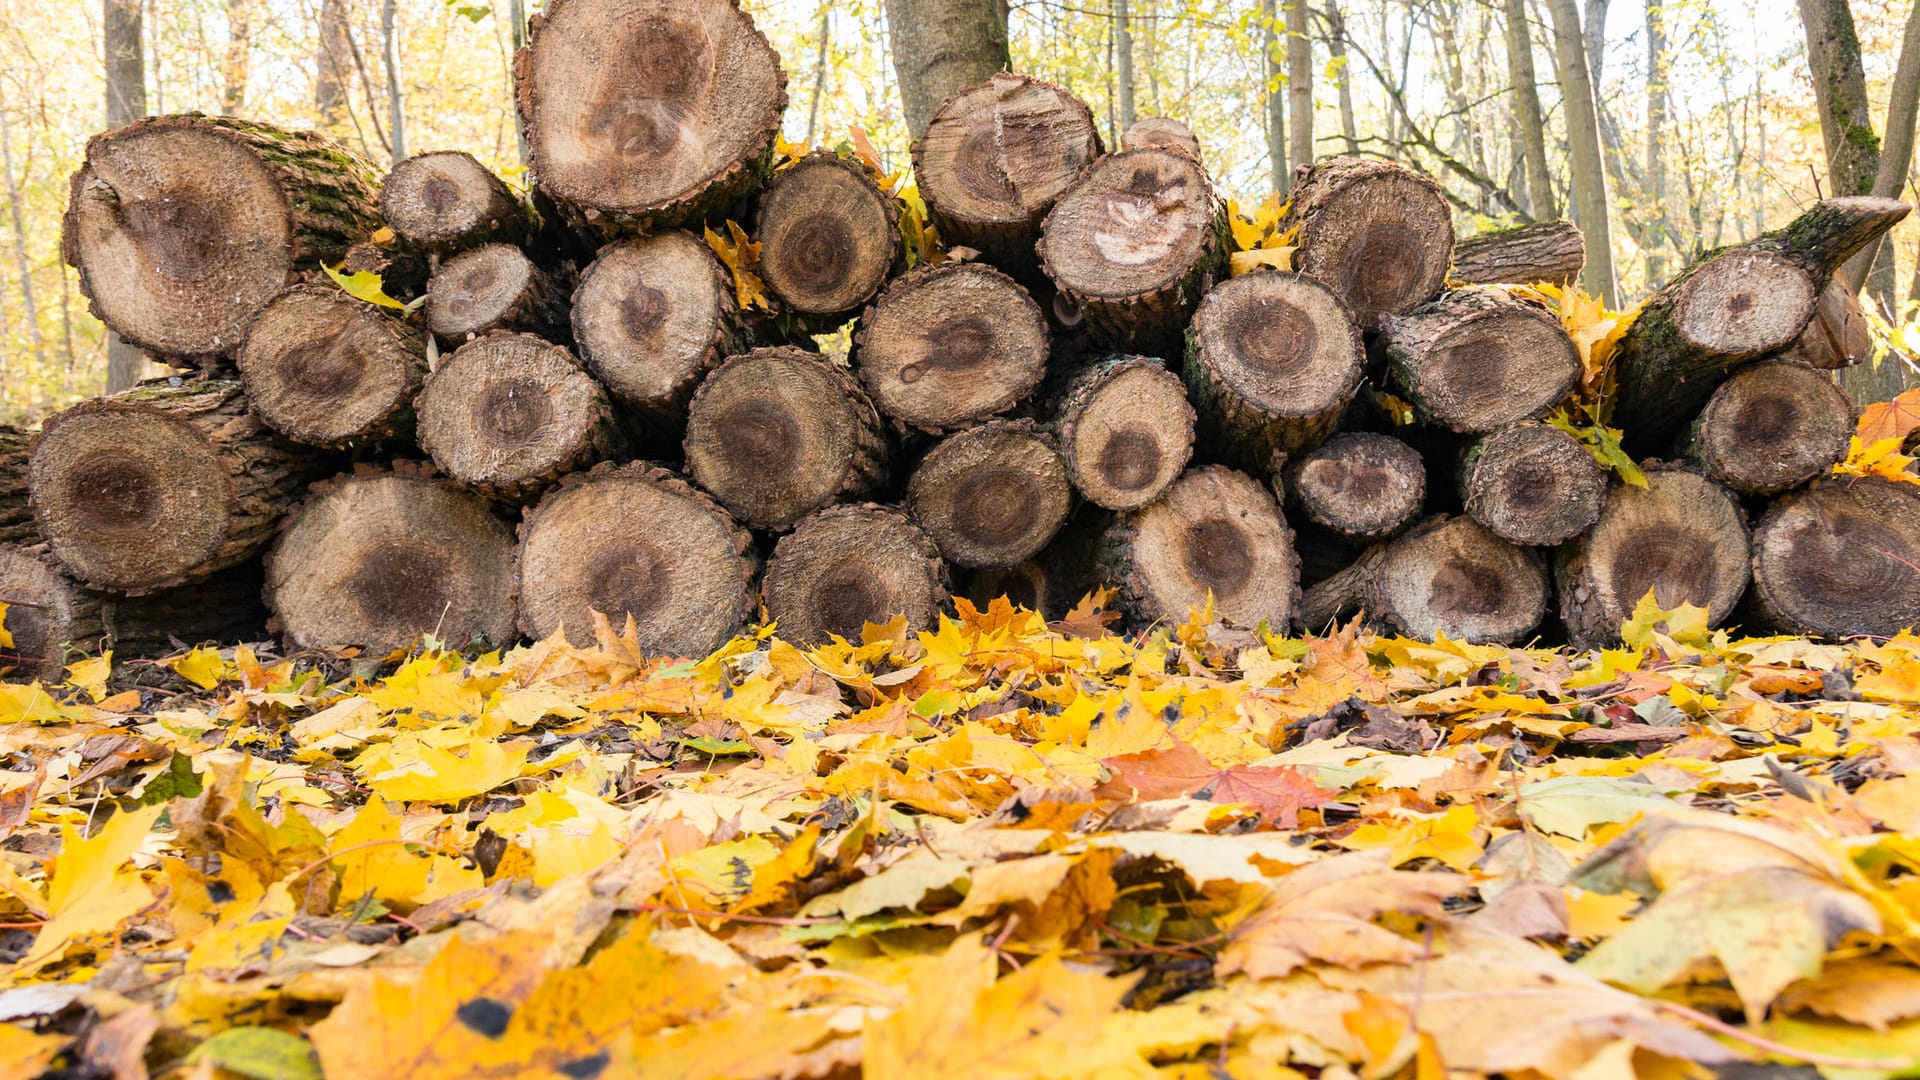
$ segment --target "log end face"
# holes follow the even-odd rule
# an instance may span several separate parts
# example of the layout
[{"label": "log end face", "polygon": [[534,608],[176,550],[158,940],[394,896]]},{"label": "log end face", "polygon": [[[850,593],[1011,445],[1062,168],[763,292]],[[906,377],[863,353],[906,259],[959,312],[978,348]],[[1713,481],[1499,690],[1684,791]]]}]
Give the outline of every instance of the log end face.
[{"label": "log end face", "polygon": [[1154,360],[1144,358],[1108,371],[1080,406],[1060,426],[1063,439],[1062,454],[1075,487],[1092,503],[1111,510],[1132,510],[1152,502],[1181,474],[1192,454],[1195,415],[1178,377]]},{"label": "log end face", "polygon": [[1750,576],[1749,536],[1744,518],[1731,492],[1712,480],[1686,469],[1648,469],[1648,489],[1614,484],[1599,521],[1565,553],[1574,573],[1561,587],[1562,613],[1577,644],[1596,645],[1618,640],[1619,629],[1650,590],[1660,607],[1671,610],[1685,603],[1707,608],[1710,623],[1717,626],[1729,616],[1745,592]]},{"label": "log end face", "polygon": [[1567,397],[1579,380],[1581,365],[1579,353],[1565,330],[1549,317],[1522,310],[1496,310],[1464,320],[1439,333],[1406,367],[1408,389],[1431,418],[1452,431],[1469,434],[1491,432],[1541,415]]},{"label": "log end face", "polygon": [[385,219],[398,235],[416,244],[428,247],[439,247],[506,230],[512,223],[504,218],[516,208],[504,183],[469,154],[462,151],[438,151],[415,155],[394,166],[380,188],[380,208]]},{"label": "log end face", "polygon": [[1124,547],[1123,594],[1135,618],[1149,622],[1163,619],[1184,620],[1190,608],[1204,606],[1211,591],[1218,616],[1249,628],[1263,622],[1277,629],[1290,625],[1298,599],[1298,561],[1291,534],[1270,492],[1247,475],[1216,466],[1187,471],[1159,501],[1129,515],[1109,538]]},{"label": "log end face", "polygon": [[5,625],[13,641],[8,651],[13,669],[7,676],[14,681],[54,681],[62,678],[68,644],[89,653],[100,646],[96,640],[75,640],[76,635],[99,630],[99,626],[83,627],[79,621],[81,595],[77,586],[37,554],[20,546],[0,546],[0,602],[6,603]]},{"label": "log end face", "polygon": [[1426,467],[1418,451],[1391,436],[1371,433],[1339,434],[1303,459],[1287,483],[1291,493],[1314,522],[1356,540],[1382,539],[1403,527],[1418,513],[1426,493]]},{"label": "log end face", "polygon": [[885,282],[900,254],[901,243],[892,201],[877,188],[862,166],[821,151],[776,174],[761,199],[756,233],[761,244],[760,271],[769,286],[792,311],[821,316],[842,314],[866,304]]},{"label": "log end face", "polygon": [[1843,483],[1824,483],[1777,501],[1754,532],[1753,574],[1760,607],[1777,630],[1841,638],[1859,635],[1892,636],[1909,627],[1920,626],[1920,487],[1873,478],[1863,478]]},{"label": "log end face", "polygon": [[1678,332],[1686,345],[1710,355],[1733,358],[1756,356],[1786,347],[1798,337],[1816,310],[1816,282],[1803,268],[1778,254],[1739,247],[1714,258],[1694,269],[1680,286],[1675,301],[1673,315]]},{"label": "log end face", "polygon": [[1574,437],[1542,423],[1523,423],[1491,435],[1479,445],[1477,457],[1465,476],[1464,491],[1466,511],[1503,540],[1519,545],[1549,547],[1562,543],[1590,527],[1599,517],[1606,498],[1608,475]]},{"label": "log end face", "polygon": [[1694,452],[1712,476],[1738,491],[1753,494],[1774,494],[1821,475],[1846,456],[1855,426],[1854,408],[1845,391],[1821,372],[1792,362],[1765,362],[1742,369],[1718,388],[1696,423]]},{"label": "log end face", "polygon": [[1148,147],[1110,155],[1097,161],[1062,195],[1046,218],[1040,245],[1047,273],[1061,290],[1077,298],[1112,301],[1142,296],[1180,284],[1202,262],[1214,241],[1214,228],[1220,209],[1203,167],[1186,153]]},{"label": "log end face", "polygon": [[1550,594],[1545,563],[1537,554],[1501,539],[1472,518],[1458,517],[1421,527],[1390,545],[1379,568],[1375,594],[1382,599],[1387,610],[1375,613],[1390,618],[1406,635],[1430,641],[1439,633],[1468,642],[1513,644],[1532,632],[1544,616]]},{"label": "log end face", "polygon": [[907,501],[913,515],[949,561],[966,568],[1010,567],[1034,556],[1056,535],[1071,509],[1071,488],[1063,462],[1047,440],[1025,422],[994,422],[951,437],[932,449],[909,481]]},{"label": "log end face", "polygon": [[504,326],[533,286],[536,269],[521,248],[507,244],[488,244],[457,256],[443,263],[429,278],[423,311],[428,328],[441,340],[456,344],[471,336]]},{"label": "log end face", "polygon": [[1365,329],[1377,329],[1382,316],[1409,312],[1439,294],[1452,261],[1455,237],[1450,210],[1436,183],[1402,167],[1323,171],[1322,164],[1296,184],[1296,204],[1306,193],[1299,190],[1325,175],[1323,191],[1309,195],[1310,206],[1296,206],[1301,225],[1298,267],[1330,283],[1352,310],[1355,318]]},{"label": "log end face", "polygon": [[805,519],[776,545],[763,582],[763,596],[769,615],[776,620],[781,637],[802,645],[821,644],[831,635],[857,641],[865,623],[882,624],[904,613],[910,631],[931,627],[947,597],[947,579],[933,542],[904,512],[865,503],[830,507]]},{"label": "log end face", "polygon": [[250,407],[261,420],[290,439],[317,446],[340,446],[370,434],[379,435],[391,417],[409,407],[424,374],[424,354],[415,332],[337,291],[298,287],[273,300],[255,321],[239,361]]},{"label": "log end face", "polygon": [[686,232],[672,231],[625,241],[604,248],[582,276],[573,298],[572,321],[574,336],[583,361],[614,395],[639,408],[662,411],[683,408],[700,374],[719,361],[726,324],[735,314],[730,283],[723,279],[723,269],[706,244]]},{"label": "log end face", "polygon": [[1196,312],[1193,327],[1195,360],[1234,397],[1268,416],[1285,419],[1313,417],[1344,407],[1364,373],[1365,355],[1360,333],[1333,290],[1305,274],[1255,273],[1233,278],[1211,290]]},{"label": "log end face", "polygon": [[928,266],[894,281],[866,311],[853,357],[855,370],[879,411],[905,425],[933,432],[950,430],[1006,410],[1036,387],[1046,371],[1049,337],[1044,315],[1025,290],[1007,276],[982,264]]},{"label": "log end face", "polygon": [[512,497],[531,493],[553,477],[583,463],[595,448],[594,441],[609,416],[605,397],[597,383],[579,367],[569,351],[529,334],[495,333],[461,346],[427,381],[416,401],[418,441],[445,474],[458,482]]},{"label": "log end face", "polygon": [[973,227],[1033,229],[1058,197],[1101,152],[1100,139],[1089,107],[1064,89],[1026,76],[1007,76],[964,90],[942,106],[913,150],[917,182],[931,209],[944,219]]}]

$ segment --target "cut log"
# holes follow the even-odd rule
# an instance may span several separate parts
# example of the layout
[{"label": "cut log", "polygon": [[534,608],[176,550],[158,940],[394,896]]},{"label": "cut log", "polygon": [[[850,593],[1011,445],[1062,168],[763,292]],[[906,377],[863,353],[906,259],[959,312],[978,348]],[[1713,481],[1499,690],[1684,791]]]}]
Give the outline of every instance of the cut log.
[{"label": "cut log", "polygon": [[1870,477],[1828,480],[1775,501],[1754,532],[1752,601],[1761,624],[1780,633],[1838,638],[1864,635],[1889,638],[1906,628],[1920,626],[1920,486]]},{"label": "cut log", "polygon": [[1555,546],[1586,530],[1598,520],[1606,498],[1609,476],[1575,437],[1541,422],[1524,422],[1476,440],[1466,451],[1461,471],[1461,490],[1466,512],[1504,540],[1526,546]]},{"label": "cut log", "polygon": [[6,677],[15,682],[62,680],[70,651],[94,656],[108,646],[101,614],[103,594],[86,591],[59,570],[42,546],[0,545],[0,603],[5,603],[4,625],[13,640],[10,648],[0,649],[0,668],[11,668]]},{"label": "cut log", "polygon": [[1298,561],[1290,531],[1271,492],[1249,476],[1224,467],[1208,466],[1189,470],[1156,502],[1118,518],[1104,537],[1100,560],[1105,581],[1118,587],[1122,608],[1139,624],[1185,620],[1190,608],[1204,607],[1211,593],[1217,617],[1251,629],[1262,623],[1283,634],[1290,625],[1299,600]]},{"label": "cut log", "polygon": [[1052,443],[1032,421],[992,421],[943,440],[928,453],[908,481],[907,506],[949,562],[967,568],[1013,566],[1037,554],[1059,530],[1071,509],[1072,489],[1064,466]]},{"label": "cut log", "polygon": [[249,412],[246,396],[239,381],[187,381],[173,378],[149,381],[115,396],[80,403],[47,419],[33,449],[28,473],[35,516],[54,556],[68,572],[87,586],[137,596],[203,578],[256,554],[271,538],[274,524],[310,482],[333,468],[331,457],[276,436]]},{"label": "cut log", "polygon": [[932,541],[905,512],[872,504],[847,504],[827,508],[803,519],[793,531],[779,540],[767,565],[762,591],[766,608],[783,639],[803,646],[823,644],[831,634],[857,642],[866,623],[884,624],[904,614],[909,632],[931,628],[948,597],[947,573]]},{"label": "cut log", "polygon": [[1013,566],[980,568],[960,572],[954,592],[983,610],[995,600],[1003,596],[1016,605],[1037,611],[1050,620],[1063,619],[1082,598],[1102,584],[1098,563],[1101,541],[1115,515],[1092,504],[1081,504],[1048,545],[1034,557]]},{"label": "cut log", "polygon": [[1747,243],[1715,252],[1700,260],[1655,293],[1616,344],[1612,364],[1619,386],[1611,423],[1623,429],[1628,449],[1638,454],[1661,448],[1696,414],[1725,376],[1744,361],[1785,348],[1800,338],[1835,270],[1849,257],[1874,242],[1911,210],[1907,203],[1868,196],[1850,196],[1820,202],[1786,226]]},{"label": "cut log", "polygon": [[572,326],[577,347],[586,366],[643,425],[677,440],[684,426],[686,406],[700,380],[725,357],[744,350],[748,339],[737,309],[734,288],[727,271],[704,242],[684,231],[672,231],[606,246],[584,272],[573,297]]},{"label": "cut log", "polygon": [[529,216],[520,198],[497,176],[469,154],[461,151],[439,151],[414,155],[395,165],[380,187],[379,202],[382,215],[398,236],[418,247],[441,255],[490,242],[519,243],[525,238]]},{"label": "cut log", "polygon": [[1224,271],[1228,251],[1226,209],[1199,162],[1182,151],[1148,148],[1110,154],[1094,163],[1063,193],[1045,219],[1038,248],[1046,275],[1085,321],[1092,339],[1101,346],[1153,355],[1170,355],[1178,346],[1195,307]]},{"label": "cut log", "polygon": [[1647,468],[1647,489],[1615,482],[1597,524],[1560,549],[1556,569],[1561,615],[1571,642],[1580,649],[1604,648],[1618,641],[1621,628],[1650,590],[1661,608],[1671,610],[1684,603],[1707,608],[1710,625],[1718,625],[1732,613],[1749,582],[1749,536],[1744,516],[1733,494],[1712,479],[1682,467],[1662,466]]},{"label": "cut log", "polygon": [[1294,267],[1327,282],[1348,306],[1362,328],[1377,329],[1381,315],[1406,313],[1438,296],[1453,260],[1454,234],[1451,211],[1437,182],[1394,162],[1358,157],[1327,158],[1296,171],[1283,230],[1299,229]]},{"label": "cut log", "polygon": [[1821,475],[1846,457],[1857,419],[1855,407],[1843,388],[1822,372],[1792,360],[1766,360],[1745,367],[1721,384],[1693,425],[1687,454],[1713,477],[1742,494],[1774,495]]},{"label": "cut log", "polygon": [[425,633],[459,648],[476,641],[499,645],[514,639],[513,540],[506,526],[477,498],[404,463],[391,471],[361,471],[317,487],[313,496],[289,517],[267,557],[265,590],[275,629],[289,649],[358,647],[376,655],[411,646]]},{"label": "cut log", "polygon": [[736,0],[556,0],[532,19],[529,43],[515,59],[516,100],[537,185],[588,223],[646,231],[696,220],[739,199],[764,177],[786,101],[785,76],[776,53]]},{"label": "cut log", "polygon": [[519,247],[494,242],[460,254],[439,265],[428,280],[424,312],[427,327],[447,348],[456,348],[468,341],[495,330],[519,330],[553,339],[568,325],[568,294],[547,272],[536,267]]},{"label": "cut log", "polygon": [[1037,266],[1034,245],[1047,212],[1083,169],[1100,156],[1104,149],[1089,107],[1063,88],[1025,76],[1001,73],[984,84],[964,90],[942,106],[912,150],[918,188],[945,244],[973,247],[994,263],[1021,277]]},{"label": "cut log", "polygon": [[1551,284],[1565,288],[1576,284],[1586,262],[1585,238],[1573,221],[1556,220],[1483,233],[1458,243],[1454,249],[1451,280],[1464,284]]},{"label": "cut log", "polygon": [[418,443],[446,476],[491,497],[508,501],[527,501],[563,475],[614,455],[620,444],[607,395],[566,349],[529,334],[494,333],[461,346],[430,375],[416,401]]},{"label": "cut log", "polygon": [[1153,501],[1180,475],[1192,454],[1195,414],[1180,379],[1155,358],[1117,355],[1089,364],[1073,376],[1060,398],[1055,424],[1061,457],[1076,490],[1090,501],[1109,510],[1132,510]]},{"label": "cut log", "polygon": [[1293,465],[1285,473],[1283,502],[1290,500],[1309,521],[1351,542],[1379,541],[1403,530],[1420,512],[1426,493],[1426,466],[1419,453],[1402,441],[1385,434],[1354,432],[1337,435]]},{"label": "cut log", "polygon": [[1121,135],[1121,149],[1126,150],[1153,148],[1176,150],[1186,153],[1197,161],[1201,160],[1201,147],[1196,137],[1186,125],[1169,117],[1153,116],[1138,120]]},{"label": "cut log", "polygon": [[339,448],[411,436],[413,428],[412,401],[426,373],[425,341],[419,331],[372,305],[355,300],[331,285],[298,285],[273,300],[254,322],[238,362],[251,409],[262,421],[287,438],[312,445]]},{"label": "cut log", "polygon": [[758,201],[755,237],[761,245],[759,272],[785,309],[813,319],[824,326],[871,301],[903,257],[896,202],[881,190],[865,166],[830,152],[816,152],[775,174]]},{"label": "cut log", "polygon": [[1300,274],[1257,272],[1230,279],[1210,292],[1194,316],[1185,371],[1199,417],[1199,444],[1248,471],[1264,476],[1281,467],[1281,456],[1305,453],[1331,435],[1364,373],[1365,353],[1360,333],[1336,293],[1316,279]]},{"label": "cut log", "polygon": [[25,429],[11,425],[0,425],[0,544],[38,543],[40,536],[29,501],[29,465],[32,434]]},{"label": "cut log", "polygon": [[1440,516],[1426,521],[1393,541],[1371,548],[1355,564],[1308,590],[1302,605],[1302,624],[1308,631],[1319,631],[1359,611],[1383,626],[1418,640],[1433,640],[1437,634],[1474,643],[1516,644],[1532,633],[1546,614],[1550,593],[1545,560],[1536,552],[1503,540],[1472,518]]},{"label": "cut log", "polygon": [[1836,275],[1820,293],[1813,318],[1784,355],[1823,370],[1836,370],[1857,365],[1865,361],[1873,352],[1873,337],[1858,295],[1848,284],[1843,276]]},{"label": "cut log", "polygon": [[374,170],[364,160],[310,132],[294,133],[239,119],[189,114],[146,119],[88,140],[84,163],[72,176],[70,201],[63,223],[62,249],[97,317],[129,344],[168,356],[186,358],[228,357],[240,346],[252,317],[290,283],[340,259],[349,245],[376,229]]},{"label": "cut log", "polygon": [[1041,310],[1024,289],[1004,274],[980,263],[948,263],[918,268],[889,284],[863,314],[853,353],[854,367],[878,409],[901,424],[934,434],[961,428],[1010,408],[1040,384],[1048,360],[1048,329]]},{"label": "cut log", "polygon": [[604,615],[618,632],[631,617],[641,651],[648,656],[704,657],[733,637],[752,615],[757,599],[752,586],[757,567],[750,534],[714,501],[668,470],[644,464],[608,465],[568,477],[527,514],[521,526],[516,568],[522,630],[539,639],[565,628],[572,640],[591,643],[594,612]]},{"label": "cut log", "polygon": [[398,301],[410,301],[423,295],[430,274],[429,257],[418,249],[396,238],[383,244],[367,240],[350,245],[342,258],[338,270],[345,275],[370,273],[379,276],[381,292]]},{"label": "cut log", "polygon": [[1382,318],[1394,384],[1427,422],[1462,434],[1488,433],[1524,420],[1539,418],[1573,392],[1582,372],[1579,352],[1558,319],[1538,305],[1492,287],[1454,289],[1408,314]]},{"label": "cut log", "polygon": [[790,347],[758,349],[726,360],[705,379],[691,401],[684,450],[688,469],[696,483],[749,526],[784,531],[809,514],[835,502],[857,499],[873,490],[884,478],[889,452],[886,434],[871,401],[844,369],[821,356]]}]

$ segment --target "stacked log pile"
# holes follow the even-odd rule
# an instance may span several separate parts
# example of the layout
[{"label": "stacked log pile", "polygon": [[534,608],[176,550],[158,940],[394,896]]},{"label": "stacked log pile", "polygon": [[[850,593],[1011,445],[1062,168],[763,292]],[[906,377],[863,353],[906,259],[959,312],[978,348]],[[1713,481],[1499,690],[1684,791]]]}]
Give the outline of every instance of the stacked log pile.
[{"label": "stacked log pile", "polygon": [[[1829,199],[1780,230],[1705,257],[1656,293],[1614,348],[1615,420],[1646,467],[1646,486],[1628,485],[1548,416],[1583,388],[1583,354],[1551,309],[1497,282],[1570,283],[1583,254],[1564,222],[1456,244],[1452,213],[1434,181],[1391,161],[1334,157],[1299,171],[1286,209],[1295,267],[1228,275],[1229,215],[1187,131],[1157,117],[1107,153],[1087,107],[1058,86],[1006,73],[947,102],[913,148],[918,191],[949,252],[904,240],[898,197],[856,156],[774,157],[785,84],[776,55],[733,0],[677,0],[637,27],[599,0],[552,0],[514,68],[535,188],[525,199],[463,152],[423,153],[386,176],[315,136],[197,114],[153,119],[95,137],[73,182],[64,246],[99,317],[181,374],[69,409],[0,442],[0,579],[20,668],[54,676],[67,644],[127,651],[260,633],[260,595],[287,649],[399,650],[427,634],[454,645],[630,625],[648,653],[699,656],[765,613],[792,639],[811,642],[900,616],[925,628],[956,594],[982,604],[1002,593],[1054,616],[1106,582],[1135,628],[1180,621],[1206,602],[1228,623],[1315,631],[1356,614],[1409,635],[1604,646],[1649,590],[1663,607],[1701,604],[1714,622],[1815,634],[1890,634],[1920,621],[1920,486],[1829,475],[1846,452],[1855,409],[1824,370],[1859,358],[1834,270],[1909,210],[1890,199]],[[747,225],[773,312],[759,310],[699,232]],[[382,268],[385,297],[330,284],[319,270]],[[822,354],[814,336],[858,317],[847,355]]]}]

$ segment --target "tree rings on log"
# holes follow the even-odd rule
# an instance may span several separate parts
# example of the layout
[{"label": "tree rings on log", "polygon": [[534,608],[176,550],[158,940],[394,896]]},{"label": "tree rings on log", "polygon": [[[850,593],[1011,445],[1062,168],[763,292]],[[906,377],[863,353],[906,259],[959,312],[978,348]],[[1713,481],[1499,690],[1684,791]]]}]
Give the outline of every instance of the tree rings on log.
[{"label": "tree rings on log", "polygon": [[529,45],[515,58],[516,97],[537,184],[556,200],[574,207],[586,220],[645,230],[681,224],[734,201],[759,180],[766,166],[786,102],[785,76],[776,53],[736,0],[554,0],[532,21]]},{"label": "tree rings on log", "polygon": [[438,151],[414,155],[395,165],[380,187],[379,200],[382,215],[398,236],[421,248],[442,253],[492,241],[518,243],[526,233],[527,213],[521,201],[505,183],[471,155],[462,151]]},{"label": "tree rings on log", "polygon": [[1845,390],[1822,372],[1791,360],[1768,360],[1745,367],[1720,385],[1693,426],[1689,453],[1716,479],[1743,494],[1772,495],[1819,476],[1846,457],[1856,422],[1855,409]]},{"label": "tree rings on log", "polygon": [[105,632],[101,617],[101,595],[84,590],[59,571],[42,548],[11,544],[0,546],[0,603],[6,604],[5,627],[13,640],[0,667],[12,667],[7,678],[18,683],[34,680],[52,682],[62,679],[69,646],[83,653],[96,654],[105,646]]},{"label": "tree rings on log", "polygon": [[1098,559],[1104,534],[1114,518],[1111,512],[1090,504],[1082,504],[1045,548],[1034,557],[1009,567],[987,567],[960,572],[953,593],[970,601],[980,610],[985,610],[1000,597],[1052,620],[1063,619],[1079,601],[1102,584]]},{"label": "tree rings on log", "polygon": [[1454,234],[1451,211],[1439,185],[1429,177],[1396,163],[1360,157],[1338,157],[1319,161],[1297,173],[1289,200],[1289,213],[1281,228],[1299,230],[1294,267],[1327,282],[1351,309],[1357,322],[1366,329],[1378,329],[1381,315],[1406,313],[1439,295],[1453,260]]},{"label": "tree rings on log", "polygon": [[1121,150],[1155,148],[1175,150],[1186,153],[1197,161],[1201,159],[1201,146],[1189,127],[1179,121],[1168,117],[1155,116],[1139,119],[1121,135]]},{"label": "tree rings on log", "polygon": [[411,405],[426,373],[424,338],[401,321],[328,285],[299,285],[273,300],[255,320],[238,362],[252,411],[286,438],[313,445],[338,448],[412,433]]},{"label": "tree rings on log", "polygon": [[823,317],[847,314],[867,303],[883,285],[902,256],[902,242],[897,221],[899,210],[893,199],[881,191],[864,165],[824,151],[813,153],[774,175],[758,201],[755,236],[761,245],[759,272],[786,309],[806,316]]},{"label": "tree rings on log", "polygon": [[1395,384],[1428,421],[1450,430],[1469,434],[1493,431],[1523,420],[1538,418],[1573,392],[1582,372],[1579,352],[1558,319],[1538,305],[1494,288],[1455,289],[1411,313],[1382,319]]},{"label": "tree rings on log", "polygon": [[1755,530],[1753,545],[1753,601],[1763,623],[1777,632],[1834,638],[1862,635],[1889,637],[1920,624],[1920,487],[1873,477],[1825,481],[1783,497],[1770,508]]},{"label": "tree rings on log", "polygon": [[1049,337],[1045,317],[1026,291],[1005,274],[979,263],[948,263],[919,268],[890,283],[863,315],[853,354],[854,369],[880,411],[902,424],[933,433],[960,428],[1010,408],[1038,385],[1046,370]]},{"label": "tree rings on log", "polygon": [[1578,534],[1597,522],[1606,498],[1609,477],[1587,449],[1568,433],[1541,422],[1523,422],[1477,440],[1467,451],[1460,475],[1466,512],[1506,541],[1527,546],[1554,546]]},{"label": "tree rings on log", "polygon": [[605,465],[567,478],[528,513],[521,527],[516,570],[522,630],[541,639],[564,627],[575,641],[591,641],[594,612],[604,615],[617,633],[632,619],[640,649],[648,656],[704,657],[735,635],[751,615],[756,600],[751,586],[757,567],[751,552],[751,535],[716,503],[668,470],[643,464]]},{"label": "tree rings on log", "polygon": [[1156,502],[1118,518],[1106,535],[1101,556],[1105,580],[1119,587],[1122,606],[1138,622],[1184,621],[1190,608],[1204,607],[1211,593],[1218,617],[1250,629],[1263,622],[1279,633],[1289,626],[1299,599],[1298,562],[1291,533],[1272,494],[1252,477],[1218,465],[1189,470]]},{"label": "tree rings on log", "polygon": [[704,242],[683,230],[623,241],[604,247],[583,274],[573,297],[572,331],[583,362],[614,396],[653,426],[679,432],[687,404],[702,376],[742,345],[733,284],[724,267]]},{"label": "tree rings on log", "polygon": [[1099,361],[1078,372],[1063,393],[1055,423],[1061,457],[1075,488],[1092,503],[1112,510],[1131,510],[1153,501],[1181,474],[1192,454],[1195,414],[1180,379],[1155,358],[1120,355]]},{"label": "tree rings on log", "polygon": [[325,484],[287,520],[267,559],[266,593],[277,631],[290,649],[358,646],[378,655],[411,646],[424,633],[459,647],[476,640],[500,645],[514,640],[513,541],[507,528],[481,501],[450,484],[409,470],[360,472]]},{"label": "tree rings on log", "polygon": [[767,610],[782,638],[803,646],[823,644],[831,634],[857,642],[866,623],[884,624],[904,614],[909,632],[932,627],[948,597],[947,574],[931,539],[903,511],[871,504],[847,504],[827,508],[807,517],[777,543],[767,566],[761,590]]},{"label": "tree rings on log", "polygon": [[909,480],[907,501],[912,514],[951,563],[968,568],[1015,565],[1037,554],[1059,530],[1071,509],[1072,489],[1060,455],[1031,421],[992,421],[943,440],[928,453]]},{"label": "tree rings on log", "polygon": [[520,330],[551,337],[567,324],[567,294],[518,247],[494,242],[460,254],[441,264],[428,279],[424,311],[427,328],[449,348],[494,330]]},{"label": "tree rings on log", "polygon": [[831,503],[857,498],[872,490],[884,476],[888,451],[886,436],[872,403],[844,369],[817,355],[792,347],[762,348],[727,360],[703,381],[690,403],[684,450],[688,469],[696,483],[748,525],[779,531]]},{"label": "tree rings on log", "polygon": [[1381,433],[1352,432],[1337,435],[1286,470],[1286,496],[1296,503],[1310,521],[1350,541],[1382,540],[1409,525],[1420,510],[1426,494],[1426,469],[1421,455],[1403,441]]},{"label": "tree rings on log", "polygon": [[1403,634],[1421,640],[1433,640],[1437,634],[1474,643],[1518,644],[1537,627],[1547,611],[1550,593],[1545,560],[1535,551],[1504,541],[1471,517],[1439,517],[1427,521],[1392,541],[1369,550],[1357,563],[1308,590],[1302,609],[1302,623],[1310,632],[1359,611]]}]

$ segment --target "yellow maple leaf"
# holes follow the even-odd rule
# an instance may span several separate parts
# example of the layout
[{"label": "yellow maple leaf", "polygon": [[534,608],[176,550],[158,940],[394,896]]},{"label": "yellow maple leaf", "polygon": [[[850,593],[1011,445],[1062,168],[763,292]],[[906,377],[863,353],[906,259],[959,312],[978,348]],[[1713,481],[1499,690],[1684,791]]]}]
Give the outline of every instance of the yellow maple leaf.
[{"label": "yellow maple leaf", "polygon": [[223,658],[218,650],[202,646],[165,663],[177,674],[188,681],[204,689],[214,689],[223,681],[234,677],[235,666]]},{"label": "yellow maple leaf", "polygon": [[1710,647],[1711,631],[1708,625],[1709,611],[1705,608],[1685,602],[1670,610],[1661,607],[1652,588],[1638,602],[1632,615],[1621,628],[1622,642],[1631,648],[1639,649],[1653,643],[1657,634],[1662,634],[1681,644],[1701,648]]},{"label": "yellow maple leaf", "polygon": [[1390,865],[1397,866],[1418,858],[1430,857],[1455,870],[1468,871],[1483,853],[1483,847],[1475,835],[1479,822],[1473,806],[1454,806],[1441,814],[1402,814],[1383,821],[1368,822],[1337,842],[1343,847],[1353,850],[1388,849]]},{"label": "yellow maple leaf", "polygon": [[1230,276],[1239,276],[1257,269],[1266,268],[1288,271],[1293,270],[1293,258],[1297,248],[1292,246],[1270,246],[1249,250],[1235,251],[1230,256]]},{"label": "yellow maple leaf", "polygon": [[1920,476],[1911,471],[1910,467],[1916,459],[1899,452],[1903,444],[1903,437],[1887,437],[1863,447],[1860,436],[1851,437],[1848,456],[1833,468],[1836,475],[1874,476],[1898,482],[1920,483]]},{"label": "yellow maple leaf", "polygon": [[704,231],[706,242],[732,273],[735,284],[737,305],[743,310],[756,309],[772,312],[772,304],[765,290],[765,283],[757,274],[761,244],[751,240],[742,227],[735,221],[729,220],[725,223],[728,233],[724,238],[709,226]]},{"label": "yellow maple leaf", "polygon": [[451,803],[493,790],[520,775],[529,749],[524,745],[507,746],[486,737],[469,742],[465,756],[427,744],[409,733],[396,738],[391,744],[373,748],[356,763],[370,789],[381,798],[438,804]]},{"label": "yellow maple leaf", "polygon": [[71,945],[111,931],[124,920],[151,904],[154,898],[140,874],[124,865],[146,838],[165,806],[158,805],[113,815],[92,837],[84,837],[75,825],[62,825],[60,853],[54,862],[43,907],[49,916],[21,961],[8,974],[18,979],[52,963]]}]

